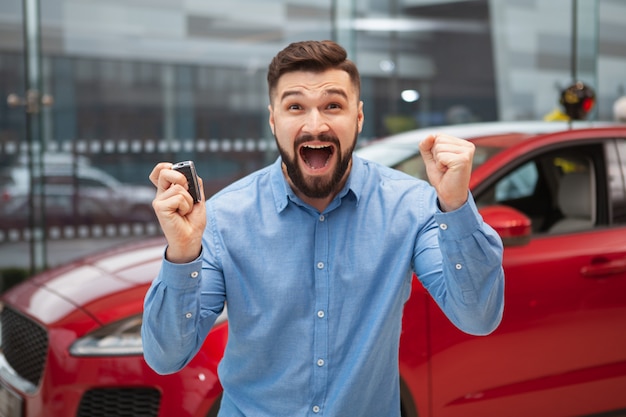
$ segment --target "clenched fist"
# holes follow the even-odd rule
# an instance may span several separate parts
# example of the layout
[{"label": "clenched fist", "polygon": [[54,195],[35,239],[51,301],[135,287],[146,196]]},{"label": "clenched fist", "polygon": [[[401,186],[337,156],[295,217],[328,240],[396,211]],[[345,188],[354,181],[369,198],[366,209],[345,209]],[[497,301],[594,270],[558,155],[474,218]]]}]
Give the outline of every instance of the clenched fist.
[{"label": "clenched fist", "polygon": [[[151,181],[157,188],[156,196],[152,204],[168,244],[166,255],[168,261],[176,263],[185,263],[196,259],[200,253],[202,236],[206,225],[206,212],[204,195],[199,203],[195,204],[188,190],[187,178],[181,173],[171,169],[172,163],[163,162],[156,165],[149,177]],[[198,178],[202,190],[202,180]]]},{"label": "clenched fist", "polygon": [[469,184],[475,147],[471,142],[444,134],[438,134],[429,136],[420,142],[419,148],[426,167],[428,178],[436,190],[442,211],[452,211],[458,209],[467,201],[469,188]]}]

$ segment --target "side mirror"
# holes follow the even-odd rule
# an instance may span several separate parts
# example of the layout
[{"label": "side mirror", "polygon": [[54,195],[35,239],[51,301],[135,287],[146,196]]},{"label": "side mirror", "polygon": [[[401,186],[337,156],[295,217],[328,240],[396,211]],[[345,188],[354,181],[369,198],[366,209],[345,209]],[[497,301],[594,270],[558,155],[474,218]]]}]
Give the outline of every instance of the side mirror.
[{"label": "side mirror", "polygon": [[495,205],[480,209],[479,211],[484,221],[492,227],[499,235],[503,242],[504,246],[521,246],[526,244],[530,241],[531,231],[531,220],[524,214],[519,211],[507,206],[501,205]]}]

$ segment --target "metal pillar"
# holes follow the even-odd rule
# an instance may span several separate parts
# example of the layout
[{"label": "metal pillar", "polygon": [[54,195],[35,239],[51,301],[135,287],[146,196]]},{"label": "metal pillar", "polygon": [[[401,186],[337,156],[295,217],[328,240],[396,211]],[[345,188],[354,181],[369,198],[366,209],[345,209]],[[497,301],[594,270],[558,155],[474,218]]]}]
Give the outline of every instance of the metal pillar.
[{"label": "metal pillar", "polygon": [[39,0],[23,0],[24,22],[24,43],[26,93],[26,136],[28,144],[28,158],[30,178],[29,197],[30,218],[29,216],[30,269],[31,275],[47,268],[47,236],[45,220],[45,181],[43,173],[44,163],[43,159],[44,149],[42,141],[42,130],[43,122],[41,112],[41,104],[49,104],[49,99],[42,100],[42,89],[40,15],[40,7]]}]

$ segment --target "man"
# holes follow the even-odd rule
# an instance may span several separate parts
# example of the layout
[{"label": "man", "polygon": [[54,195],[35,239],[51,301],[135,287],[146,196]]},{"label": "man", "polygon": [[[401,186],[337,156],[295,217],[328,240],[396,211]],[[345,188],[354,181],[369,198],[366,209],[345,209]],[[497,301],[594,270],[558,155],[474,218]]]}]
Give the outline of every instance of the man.
[{"label": "man", "polygon": [[236,182],[206,202],[192,203],[184,176],[170,169],[171,163],[158,163],[150,176],[158,191],[153,204],[168,243],[161,271],[146,296],[142,334],[145,359],[159,374],[179,371],[193,358],[227,301],[229,321],[229,340],[218,372],[224,389],[220,416],[315,416],[400,417],[398,352],[403,306],[410,293],[413,270],[453,323],[470,334],[486,334],[494,330],[502,317],[503,301],[502,243],[494,231],[482,222],[468,190],[474,146],[467,141],[442,135],[427,137],[420,145],[432,186],[424,182],[351,155],[363,123],[359,73],[342,47],[330,41],[293,43],[280,52],[269,65],[269,120],[281,157],[272,165]]}]

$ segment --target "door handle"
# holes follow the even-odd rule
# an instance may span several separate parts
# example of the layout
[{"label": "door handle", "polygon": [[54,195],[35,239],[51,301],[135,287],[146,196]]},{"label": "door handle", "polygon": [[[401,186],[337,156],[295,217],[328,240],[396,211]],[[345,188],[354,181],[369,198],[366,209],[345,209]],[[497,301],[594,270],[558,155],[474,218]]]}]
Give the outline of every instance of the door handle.
[{"label": "door handle", "polygon": [[626,259],[609,260],[605,258],[595,258],[590,265],[585,266],[581,268],[581,273],[583,276],[595,278],[596,277],[601,277],[609,275],[613,275],[617,274],[626,273]]}]

